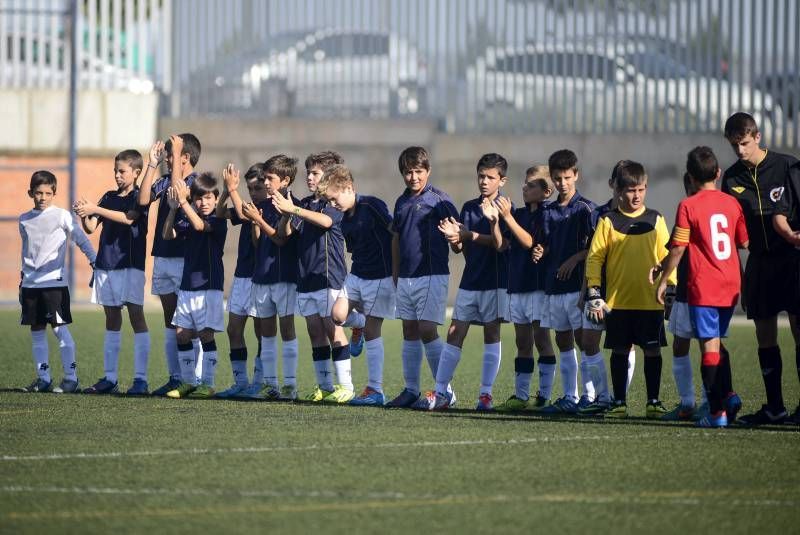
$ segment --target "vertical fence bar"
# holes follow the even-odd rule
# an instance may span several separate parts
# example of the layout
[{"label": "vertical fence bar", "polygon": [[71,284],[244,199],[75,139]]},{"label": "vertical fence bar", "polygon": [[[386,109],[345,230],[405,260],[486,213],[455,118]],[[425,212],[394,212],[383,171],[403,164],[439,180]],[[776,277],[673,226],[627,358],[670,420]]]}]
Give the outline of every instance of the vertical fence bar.
[{"label": "vertical fence bar", "polygon": [[[782,62],[783,63],[781,71],[784,77],[780,87],[781,118],[782,122],[781,137],[784,146],[790,147],[788,125],[790,119],[794,119],[788,114],[789,110],[787,106],[788,89],[790,82],[789,58],[792,53],[791,47],[789,22],[790,18],[790,9],[789,0],[784,0],[782,16],[783,22],[783,38],[782,49],[783,53]],[[800,77],[800,71],[796,71],[796,75]],[[775,103],[775,99],[773,99],[773,106]]]},{"label": "vertical fence bar", "polygon": [[[719,71],[718,49],[719,35],[711,36],[709,31],[712,26],[712,22],[716,20],[715,26],[721,33],[721,22],[719,19],[719,13],[714,13],[711,0],[706,5],[706,32],[705,46],[706,68],[706,100],[705,104],[706,114],[704,132],[711,132],[712,116],[712,91],[713,87],[719,88],[721,84],[721,79]],[[712,79],[714,83],[712,87],[711,83]]]},{"label": "vertical fence bar", "polygon": [[767,79],[762,73],[762,78],[765,83],[762,92],[762,107],[766,108],[766,98],[769,94],[772,108],[771,132],[770,141],[777,146],[783,145],[784,141],[782,137],[777,142],[779,133],[776,123],[779,120],[777,106],[775,106],[778,92],[774,84],[778,83],[779,54],[785,54],[789,51],[780,48],[778,39],[780,26],[779,13],[779,0],[771,0],[772,14],[772,48],[771,65],[772,75],[769,79],[769,85],[767,85]]},{"label": "vertical fence bar", "polygon": [[796,76],[795,81],[792,85],[794,89],[792,102],[793,108],[792,118],[794,139],[793,140],[793,146],[796,147],[800,146],[800,83],[797,82],[800,80],[800,6],[794,3],[794,23],[793,27],[794,35],[794,47],[792,47],[794,58],[794,72]]},{"label": "vertical fence bar", "polygon": [[137,14],[137,41],[138,47],[137,54],[138,66],[137,73],[140,81],[144,81],[148,76],[146,71],[147,65],[148,48],[147,41],[148,32],[146,30],[146,20],[147,2],[144,0],[139,0]]},{"label": "vertical fence bar", "polygon": [[80,35],[79,38],[82,43],[86,42],[86,69],[85,80],[86,86],[90,89],[95,89],[98,87],[100,78],[114,74],[106,73],[103,68],[103,62],[98,60],[97,47],[97,0],[87,0],[84,5],[86,11],[85,16],[86,22],[85,35]]},{"label": "vertical fence bar", "polygon": [[28,88],[32,82],[33,66],[33,23],[36,16],[30,9],[30,5],[26,5],[22,14],[24,22],[24,44],[23,52],[24,58],[22,77],[24,85]]},{"label": "vertical fence bar", "polygon": [[[110,13],[109,4],[111,0],[100,0],[100,11],[99,34],[100,39],[99,48],[99,53],[101,64],[111,64],[109,53],[109,25]],[[112,84],[109,76],[103,76],[100,81],[100,87],[104,90],[108,90]],[[115,35],[114,38],[116,39],[119,37]]]},{"label": "vertical fence bar", "polygon": [[[122,57],[122,3],[118,0],[112,2],[112,31],[113,59],[112,64],[116,72],[121,72],[123,68]],[[120,81],[118,76],[113,81],[113,86],[116,90]]]}]

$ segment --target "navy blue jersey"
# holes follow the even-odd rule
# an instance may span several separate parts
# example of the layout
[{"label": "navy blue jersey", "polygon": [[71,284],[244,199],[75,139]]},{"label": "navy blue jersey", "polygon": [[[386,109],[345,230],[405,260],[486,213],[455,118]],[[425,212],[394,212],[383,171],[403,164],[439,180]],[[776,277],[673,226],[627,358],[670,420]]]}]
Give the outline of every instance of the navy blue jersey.
[{"label": "navy blue jersey", "polygon": [[[184,257],[185,249],[184,239],[163,240],[163,227],[170,209],[166,197],[166,192],[170,185],[171,176],[168,174],[163,176],[158,180],[153,183],[151,194],[153,200],[160,200],[157,212],[155,231],[151,253],[152,256],[167,258],[179,258]],[[192,173],[183,179],[189,188],[198,174]],[[179,210],[175,219],[176,224],[185,218],[183,212]]]},{"label": "navy blue jersey", "polygon": [[130,225],[114,222],[100,216],[97,218],[102,225],[96,262],[95,266],[100,269],[107,270],[112,270],[132,268],[144,270],[145,265],[148,218],[147,213],[147,208],[138,205],[138,189],[135,189],[126,196],[120,196],[117,191],[107,191],[99,201],[98,206],[109,210],[125,213],[135,211],[139,213],[139,217]]},{"label": "navy blue jersey", "polygon": [[[508,250],[508,293],[526,293],[545,289],[546,266],[544,257],[537,263],[532,262],[531,249],[523,247],[514,237],[510,236],[510,246]],[[541,239],[541,233],[540,229],[544,204],[532,212],[528,206],[515,209],[512,213],[516,222],[534,238],[534,243],[538,243]]]},{"label": "navy blue jersey", "polygon": [[340,224],[343,214],[323,200],[311,195],[301,200],[298,205],[305,209],[325,214],[334,221],[330,228],[322,228],[297,217],[292,218],[292,228],[299,233],[297,245],[299,273],[297,291],[303,293],[312,292],[328,288],[337,290],[342,289],[347,272],[344,254],[345,245]]},{"label": "navy blue jersey", "polygon": [[[261,231],[255,253],[255,266],[252,281],[256,284],[266,285],[284,282],[291,283],[297,283],[298,273],[297,238],[294,234],[288,237],[284,245],[278,246],[265,233]],[[265,222],[277,230],[278,221],[281,219],[281,215],[275,208],[270,198],[257,204],[258,208],[262,211],[262,217]],[[296,206],[300,202],[292,196],[293,201]]]},{"label": "navy blue jersey", "polygon": [[252,278],[254,273],[255,251],[255,247],[252,240],[252,224],[249,220],[240,218],[236,212],[232,207],[229,211],[229,217],[232,225],[241,225],[237,251],[237,261],[234,274],[235,277],[244,278]]},{"label": "navy blue jersey", "polygon": [[[507,257],[506,252],[498,252],[494,247],[480,245],[473,242],[467,242],[462,244],[465,260],[465,266],[459,288],[470,291],[478,291],[506,289],[508,276]],[[480,197],[466,202],[462,208],[459,219],[466,229],[484,235],[491,235],[491,226],[489,220],[485,217],[481,208],[482,197]],[[501,220],[501,232],[507,235],[505,223]]]},{"label": "navy blue jersey", "polygon": [[549,294],[561,294],[581,291],[585,272],[585,261],[581,261],[574,269],[569,279],[561,281],[556,278],[556,274],[562,263],[575,254],[588,248],[596,223],[596,204],[576,192],[572,198],[566,206],[561,206],[558,201],[551,202],[544,210],[542,221],[543,243],[546,247],[547,265],[547,271],[545,291]]},{"label": "navy blue jersey", "polygon": [[377,197],[360,195],[356,195],[356,201],[353,214],[344,213],[341,223],[341,227],[348,250],[352,255],[351,273],[363,279],[374,280],[392,276],[392,255],[391,250],[392,234],[390,230],[392,218],[385,203]]},{"label": "navy blue jersey", "polygon": [[438,228],[439,221],[449,217],[458,218],[458,213],[449,195],[428,184],[419,195],[413,196],[407,189],[397,200],[394,209],[392,231],[399,235],[399,250],[400,256],[399,277],[412,278],[433,275],[449,274],[448,258],[450,246]]},{"label": "navy blue jersey", "polygon": [[211,228],[209,232],[197,231],[193,229],[187,220],[180,221],[175,228],[179,238],[183,236],[186,242],[183,272],[180,289],[186,291],[223,290],[224,278],[223,255],[227,229],[227,221],[212,214],[204,219]]}]

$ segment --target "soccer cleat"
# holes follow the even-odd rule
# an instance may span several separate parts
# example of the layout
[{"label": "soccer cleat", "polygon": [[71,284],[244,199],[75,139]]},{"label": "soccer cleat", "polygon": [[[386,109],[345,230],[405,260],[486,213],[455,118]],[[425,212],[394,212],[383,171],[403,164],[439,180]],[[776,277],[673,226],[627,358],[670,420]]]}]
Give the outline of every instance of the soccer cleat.
[{"label": "soccer cleat", "polygon": [[328,390],[322,389],[318,384],[312,392],[304,398],[306,401],[315,402],[322,402],[324,398],[334,392]]},{"label": "soccer cleat", "polygon": [[109,381],[104,376],[96,383],[90,387],[83,390],[83,393],[88,394],[98,394],[96,395],[118,393],[118,383]]},{"label": "soccer cleat", "polygon": [[793,414],[791,418],[791,421],[795,424],[800,425],[800,404],[798,404],[798,406]]},{"label": "soccer cleat", "polygon": [[608,411],[604,415],[605,418],[618,419],[623,419],[628,417],[627,406],[624,402],[613,402]]},{"label": "soccer cleat", "polygon": [[145,396],[149,394],[148,389],[150,388],[146,380],[140,379],[134,379],[132,386],[126,391],[126,395],[131,396]]},{"label": "soccer cleat", "polygon": [[783,410],[777,413],[772,412],[767,405],[763,405],[761,409],[755,413],[742,416],[735,421],[746,426],[756,426],[772,424],[775,425],[784,423],[788,416],[787,412]]},{"label": "soccer cleat", "polygon": [[417,401],[411,406],[412,409],[426,411],[441,410],[445,410],[451,407],[455,404],[455,397],[453,393],[446,393],[443,395],[433,391],[428,391],[424,395],[419,397]]},{"label": "soccer cleat", "polygon": [[741,409],[742,405],[742,401],[740,397],[735,392],[731,392],[727,397],[724,402],[725,411],[727,416],[728,420],[732,422],[736,421],[737,415]]},{"label": "soccer cleat", "polygon": [[515,396],[512,396],[504,402],[495,407],[496,412],[506,412],[506,413],[523,411],[529,408],[530,404],[530,400],[524,400]]},{"label": "soccer cleat", "polygon": [[579,412],[581,408],[585,408],[589,406],[594,403],[594,401],[590,399],[588,395],[582,395],[579,400],[578,403],[578,410]]},{"label": "soccer cleat", "polygon": [[490,393],[484,393],[479,396],[477,404],[475,410],[482,412],[489,412],[494,410],[493,403],[493,399]]},{"label": "soccer cleat", "polygon": [[720,428],[727,427],[728,423],[728,419],[725,411],[721,411],[715,415],[713,414],[708,414],[704,416],[695,423],[696,427],[707,428]]},{"label": "soccer cleat", "polygon": [[414,403],[421,397],[420,394],[414,394],[411,390],[404,388],[402,392],[396,397],[384,405],[389,408],[411,408]]},{"label": "soccer cleat", "polygon": [[578,410],[578,406],[576,402],[566,396],[558,399],[550,405],[544,407],[538,411],[540,414],[547,415],[553,415],[576,414]]},{"label": "soccer cleat", "polygon": [[686,406],[678,403],[673,409],[662,415],[660,419],[666,421],[693,421],[698,411],[696,406]]},{"label": "soccer cleat", "polygon": [[649,400],[646,406],[646,419],[661,419],[668,412],[666,408],[661,401],[657,400]]},{"label": "soccer cleat", "polygon": [[162,397],[167,395],[167,393],[178,388],[181,384],[180,379],[174,378],[170,378],[167,383],[163,385],[150,393],[153,396]]},{"label": "soccer cleat", "polygon": [[363,330],[365,329],[361,328],[353,327],[351,333],[351,339],[349,345],[349,351],[351,356],[356,357],[362,353],[364,345],[365,339]]},{"label": "soccer cleat", "polygon": [[322,401],[323,403],[334,404],[346,404],[351,401],[354,397],[354,390],[343,387],[340,385],[336,385],[334,391],[324,397]]},{"label": "soccer cleat", "polygon": [[538,412],[551,404],[549,398],[543,397],[538,392],[536,396],[533,401],[534,402],[529,403],[529,410],[534,412]]},{"label": "soccer cleat", "polygon": [[581,407],[579,402],[578,410],[577,414],[581,416],[597,416],[601,415],[605,413],[609,410],[610,406],[610,402],[606,402],[597,400],[583,407]]},{"label": "soccer cleat", "polygon": [[30,393],[41,393],[50,392],[53,390],[52,385],[52,381],[48,382],[40,378],[36,378],[31,384],[26,387],[19,388],[21,392]]},{"label": "soccer cleat", "polygon": [[352,399],[349,403],[350,405],[359,406],[383,406],[385,403],[385,398],[383,393],[376,390],[371,387],[367,386],[359,396]]},{"label": "soccer cleat", "polygon": [[80,393],[80,386],[78,380],[63,379],[58,387],[53,388],[52,393]]},{"label": "soccer cleat", "polygon": [[258,396],[263,386],[263,383],[250,383],[241,393],[236,396],[240,398],[251,399],[260,399]]},{"label": "soccer cleat", "polygon": [[280,399],[280,391],[276,385],[268,384],[264,384],[261,388],[256,396],[250,396],[254,399],[264,400],[269,401],[276,401]]},{"label": "soccer cleat", "polygon": [[697,409],[692,419],[693,421],[697,421],[710,413],[710,408],[707,401],[701,404]]},{"label": "soccer cleat", "polygon": [[189,393],[186,397],[190,399],[212,399],[215,395],[215,391],[213,387],[204,384],[200,384],[195,387],[193,391]]},{"label": "soccer cleat", "polygon": [[249,385],[247,384],[233,384],[232,386],[225,390],[216,393],[215,397],[222,399],[228,399],[235,398],[240,396],[248,389]]},{"label": "soccer cleat", "polygon": [[196,386],[192,383],[186,383],[180,382],[176,388],[166,393],[166,397],[174,399],[183,399],[187,397],[191,393],[195,390]]},{"label": "soccer cleat", "polygon": [[295,385],[286,384],[280,388],[280,394],[279,399],[286,401],[292,401],[297,400],[298,396],[298,392]]}]

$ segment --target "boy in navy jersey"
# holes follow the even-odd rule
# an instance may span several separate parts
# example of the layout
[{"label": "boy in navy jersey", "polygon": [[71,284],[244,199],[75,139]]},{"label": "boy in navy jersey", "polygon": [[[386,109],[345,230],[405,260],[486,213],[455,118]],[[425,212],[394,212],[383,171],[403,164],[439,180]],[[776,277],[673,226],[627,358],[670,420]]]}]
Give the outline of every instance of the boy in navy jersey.
[{"label": "boy in navy jersey", "polygon": [[332,320],[342,326],[355,309],[365,314],[364,333],[366,341],[368,378],[367,385],[359,396],[350,401],[350,405],[384,405],[385,399],[382,384],[383,379],[384,347],[381,332],[383,320],[395,318],[395,286],[391,277],[392,273],[391,226],[392,218],[385,203],[376,197],[356,194],[351,170],[342,165],[334,165],[326,171],[318,186],[318,192],[336,208],[343,212],[341,226],[347,247],[352,255],[352,267],[345,281],[347,296],[340,296],[335,303],[332,312]]},{"label": "boy in navy jersey", "polygon": [[[184,183],[189,187],[197,175],[194,170],[199,160],[201,148],[199,140],[193,134],[185,133],[170,138],[166,144],[158,141],[151,147],[144,178],[140,186],[139,199],[140,206],[145,207],[159,200],[151,254],[154,258],[151,288],[151,294],[158,295],[162,306],[164,321],[164,351],[169,377],[167,383],[153,391],[151,395],[162,396],[173,389],[181,382],[181,369],[179,365],[175,325],[171,323],[177,303],[177,295],[183,271],[185,244],[183,239],[164,240],[163,235],[164,222],[170,210],[166,198],[167,188],[176,183],[171,172],[156,180],[156,174],[162,160],[166,159],[168,168],[174,168],[172,145],[177,137],[181,139],[183,149],[177,159]],[[198,339],[193,340],[198,367],[202,365],[201,346]]]},{"label": "boy in navy jersey", "polygon": [[118,391],[118,364],[121,342],[122,308],[126,306],[134,335],[134,382],[126,393],[130,395],[148,395],[147,370],[150,348],[150,338],[143,310],[145,275],[144,271],[147,227],[147,206],[139,206],[136,182],[142,170],[143,162],[141,154],[134,150],[126,150],[115,156],[114,173],[117,189],[106,192],[97,204],[81,199],[75,203],[74,210],[79,217],[86,232],[91,234],[102,224],[91,302],[103,305],[106,321],[106,330],[104,340],[104,377],[83,392],[93,394],[110,394]]},{"label": "boy in navy jersey", "polygon": [[[253,202],[243,205],[243,215],[253,222],[253,237],[256,244],[253,283],[253,304],[261,338],[259,342],[260,350],[258,361],[263,371],[260,378],[253,378],[254,390],[250,396],[259,399],[274,399],[295,400],[297,396],[297,380],[298,346],[294,324],[294,315],[296,303],[297,257],[295,236],[285,237],[278,236],[277,227],[282,216],[273,205],[272,197],[276,191],[289,197],[288,187],[293,183],[297,170],[297,159],[279,153],[262,164],[257,178],[247,181]],[[277,367],[277,339],[279,328],[282,341],[283,384],[278,392]],[[294,203],[300,202],[292,197]]]},{"label": "boy in navy jersey", "polygon": [[[216,217],[216,206],[219,195],[218,182],[213,175],[203,174],[196,177],[190,189],[183,181],[179,160],[182,147],[182,139],[173,136],[173,160],[172,173],[175,178],[174,185],[169,187],[167,199],[170,209],[164,224],[163,238],[168,241],[184,235],[186,242],[183,269],[176,310],[171,323],[175,326],[182,383],[166,394],[172,398],[208,398],[214,395],[214,379],[217,361],[217,351],[213,333],[224,331],[224,314],[223,295],[224,269],[222,260],[227,229],[227,221]],[[199,335],[203,348],[202,380],[199,386],[195,384],[196,357],[191,340]],[[177,211],[182,211],[186,218],[176,221]]]},{"label": "boy in navy jersey", "polygon": [[531,408],[541,408],[549,401],[555,373],[555,359],[548,324],[542,321],[546,318],[544,285],[545,262],[534,262],[532,256],[544,252],[535,237],[541,224],[541,215],[548,199],[554,191],[547,166],[536,164],[527,170],[522,190],[525,207],[514,209],[510,200],[504,197],[498,197],[496,203],[501,217],[506,224],[512,236],[509,240],[508,271],[509,314],[515,328],[517,355],[514,362],[515,380],[515,394],[495,409],[499,411],[508,412],[524,410],[530,407],[530,386],[534,368],[533,350],[534,344],[539,354],[539,390]]},{"label": "boy in navy jersey", "polygon": [[[307,185],[311,194],[295,204],[292,199],[276,191],[272,198],[273,203],[282,216],[278,230],[280,236],[289,236],[298,232],[297,244],[298,262],[297,309],[306,319],[318,386],[306,399],[313,402],[347,403],[354,397],[349,349],[347,339],[341,326],[335,325],[331,318],[332,307],[340,296],[347,297],[344,281],[347,273],[344,256],[344,241],[340,225],[342,213],[317,194],[317,186],[326,169],[333,165],[343,163],[341,156],[331,151],[313,154],[306,159]],[[339,384],[333,385],[331,369],[331,355]]]},{"label": "boy in navy jersey", "polygon": [[500,366],[501,356],[500,326],[508,311],[507,294],[507,271],[505,250],[509,244],[505,236],[506,226],[501,221],[495,203],[506,180],[507,160],[499,154],[491,153],[482,156],[477,164],[477,180],[480,196],[465,203],[457,220],[451,217],[441,220],[439,228],[455,253],[463,252],[465,256],[465,267],[458,291],[451,323],[436,374],[436,387],[412,407],[429,410],[449,409],[453,396],[448,388],[461,357],[463,343],[471,323],[482,325],[484,330],[484,348],[481,381],[476,410],[483,411],[493,410],[492,387]]},{"label": "boy in navy jersey", "polygon": [[[400,154],[398,166],[407,188],[395,203],[392,227],[394,233],[392,245],[393,274],[397,287],[397,314],[402,321],[403,334],[402,357],[405,387],[399,395],[386,404],[390,407],[410,407],[420,399],[420,375],[424,348],[432,374],[435,381],[443,345],[436,328],[444,322],[449,278],[448,256],[449,252],[447,240],[438,228],[441,220],[459,216],[450,196],[429,184],[431,168],[427,151],[421,147],[409,147]],[[454,394],[448,403],[451,407],[455,401]],[[448,396],[453,393],[448,386]]]}]

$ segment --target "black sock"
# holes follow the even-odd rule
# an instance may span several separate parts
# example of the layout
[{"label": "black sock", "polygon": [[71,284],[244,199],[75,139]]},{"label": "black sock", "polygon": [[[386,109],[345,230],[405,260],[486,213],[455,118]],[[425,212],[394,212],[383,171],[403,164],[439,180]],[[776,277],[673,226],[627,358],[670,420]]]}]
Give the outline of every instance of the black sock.
[{"label": "black sock", "polygon": [[723,399],[727,398],[728,395],[734,392],[732,384],[732,377],[730,361],[730,355],[726,347],[721,344],[720,347],[720,361],[719,368],[717,372],[717,376],[719,384],[719,388]]},{"label": "black sock", "polygon": [[545,364],[551,364],[555,365],[556,363],[556,359],[555,355],[540,355],[538,358],[538,362],[540,365]]},{"label": "black sock", "polygon": [[322,361],[327,360],[331,358],[331,346],[328,345],[324,346],[312,347],[312,357],[313,361]]},{"label": "black sock", "polygon": [[629,362],[627,353],[612,353],[610,360],[610,364],[612,383],[615,401],[624,403],[626,400],[626,386]]},{"label": "black sock", "polygon": [[534,371],[534,359],[526,357],[519,357],[519,356],[515,358],[514,363],[515,373],[528,373],[532,374]]},{"label": "black sock", "polygon": [[662,367],[662,356],[659,354],[655,356],[651,356],[645,355],[644,362],[644,372],[646,383],[647,397],[648,401],[659,399]]},{"label": "black sock", "polygon": [[766,348],[759,348],[758,353],[761,370],[766,392],[767,404],[773,414],[779,413],[785,410],[781,384],[782,372],[782,362],[780,350],[778,346]]}]

